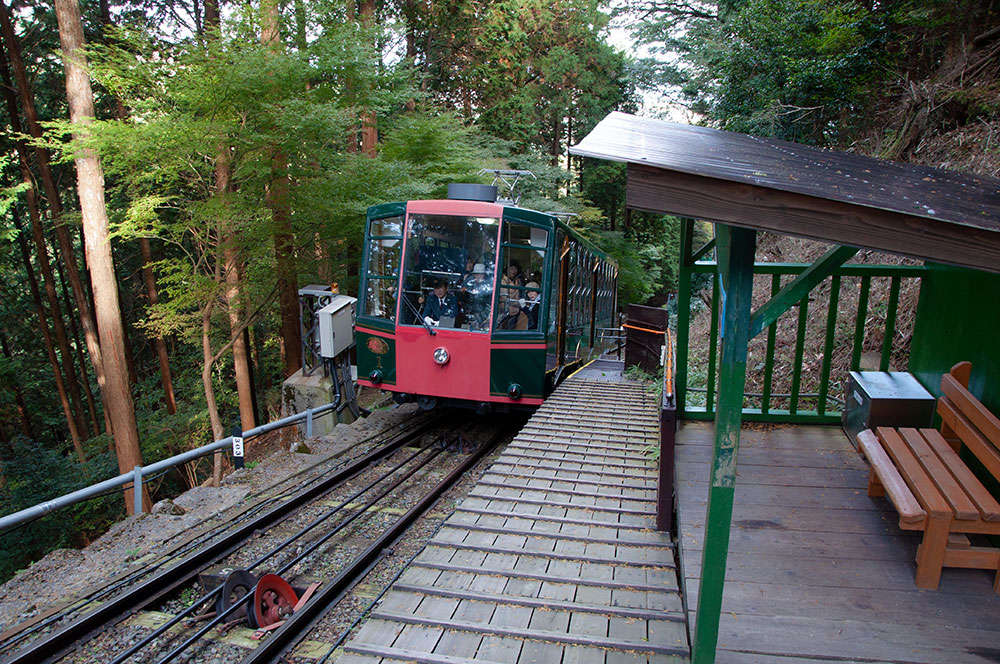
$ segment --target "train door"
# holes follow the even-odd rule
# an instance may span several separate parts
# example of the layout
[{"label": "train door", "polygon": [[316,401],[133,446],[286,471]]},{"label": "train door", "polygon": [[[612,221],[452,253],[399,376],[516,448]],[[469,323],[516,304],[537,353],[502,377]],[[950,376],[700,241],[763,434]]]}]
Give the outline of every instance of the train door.
[{"label": "train door", "polygon": [[551,305],[549,293],[545,286],[549,278],[547,268],[550,249],[551,232],[548,220],[534,214],[529,215],[522,211],[506,210],[501,227],[498,266],[498,279],[493,317],[490,370],[490,392],[493,397],[504,396],[530,404],[532,399],[542,400],[545,390],[546,350],[546,312]]}]

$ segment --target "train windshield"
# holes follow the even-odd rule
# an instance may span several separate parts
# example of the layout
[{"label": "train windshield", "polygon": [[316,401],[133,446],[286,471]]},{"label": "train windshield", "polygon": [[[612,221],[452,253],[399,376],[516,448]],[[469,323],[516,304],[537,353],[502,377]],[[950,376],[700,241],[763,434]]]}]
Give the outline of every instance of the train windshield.
[{"label": "train windshield", "polygon": [[495,259],[499,222],[497,218],[425,214],[411,214],[409,222],[404,260],[403,303],[399,310],[402,324],[456,328],[479,332],[489,331],[495,278]]}]

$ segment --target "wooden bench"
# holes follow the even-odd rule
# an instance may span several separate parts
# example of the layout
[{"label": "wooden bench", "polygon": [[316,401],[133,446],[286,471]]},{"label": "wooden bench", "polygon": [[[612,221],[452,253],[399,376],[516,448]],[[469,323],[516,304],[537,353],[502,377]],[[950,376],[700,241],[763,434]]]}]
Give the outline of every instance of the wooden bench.
[{"label": "wooden bench", "polygon": [[995,479],[1000,480],[1000,420],[981,404],[967,389],[972,364],[962,361],[941,379],[942,396],[938,401],[937,411],[942,419],[941,430],[881,427],[861,432],[858,437],[860,449],[871,464],[868,492],[870,496],[887,496],[900,515],[901,529],[924,531],[916,557],[916,586],[933,590],[938,587],[943,566],[997,570],[993,590],[1000,594],[1000,548],[972,545],[967,534],[1000,535],[1000,505],[958,455],[963,445]]}]

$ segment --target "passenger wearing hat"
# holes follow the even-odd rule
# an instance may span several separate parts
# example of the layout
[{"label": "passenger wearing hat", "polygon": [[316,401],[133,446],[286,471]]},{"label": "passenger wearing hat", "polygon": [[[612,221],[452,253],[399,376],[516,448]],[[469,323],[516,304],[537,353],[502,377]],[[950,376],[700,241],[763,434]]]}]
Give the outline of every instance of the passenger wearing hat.
[{"label": "passenger wearing hat", "polygon": [[537,282],[531,281],[526,284],[526,299],[519,300],[521,312],[525,315],[527,324],[524,329],[534,330],[538,329],[538,321],[540,306],[540,287]]},{"label": "passenger wearing hat", "polygon": [[475,263],[472,272],[472,277],[465,282],[463,289],[466,293],[467,301],[467,312],[470,328],[474,330],[487,330],[493,285],[487,279],[487,269],[483,263]]}]

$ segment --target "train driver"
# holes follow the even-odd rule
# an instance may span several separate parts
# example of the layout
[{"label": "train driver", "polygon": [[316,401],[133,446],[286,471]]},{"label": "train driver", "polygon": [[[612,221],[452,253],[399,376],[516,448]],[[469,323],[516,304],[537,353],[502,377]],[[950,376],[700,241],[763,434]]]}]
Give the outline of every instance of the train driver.
[{"label": "train driver", "polygon": [[423,311],[424,322],[430,325],[439,325],[442,319],[450,319],[452,327],[458,312],[458,305],[456,295],[448,292],[448,285],[446,280],[442,279],[435,283],[432,294],[425,301]]}]

